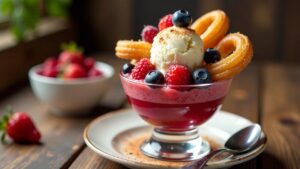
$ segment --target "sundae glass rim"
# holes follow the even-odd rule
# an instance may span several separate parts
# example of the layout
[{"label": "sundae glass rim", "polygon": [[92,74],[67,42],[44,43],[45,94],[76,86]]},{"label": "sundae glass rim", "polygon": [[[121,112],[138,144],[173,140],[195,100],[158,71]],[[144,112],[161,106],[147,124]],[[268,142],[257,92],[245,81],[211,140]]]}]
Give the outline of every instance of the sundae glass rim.
[{"label": "sundae glass rim", "polygon": [[162,87],[179,88],[187,88],[202,87],[206,87],[214,85],[220,85],[229,83],[234,79],[232,78],[226,79],[224,80],[216,81],[208,83],[196,84],[181,85],[177,85],[163,84],[155,84],[147,83],[141,80],[137,80],[129,78],[129,76],[123,75],[125,74],[121,71],[120,70],[119,74],[121,78],[129,82],[140,85],[146,85],[152,87]]}]

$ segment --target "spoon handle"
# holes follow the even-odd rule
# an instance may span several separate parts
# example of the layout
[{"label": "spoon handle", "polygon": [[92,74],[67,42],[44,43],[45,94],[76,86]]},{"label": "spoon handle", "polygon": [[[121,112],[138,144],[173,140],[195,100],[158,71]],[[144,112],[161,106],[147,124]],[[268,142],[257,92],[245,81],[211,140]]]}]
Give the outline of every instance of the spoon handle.
[{"label": "spoon handle", "polygon": [[185,166],[181,169],[203,169],[206,163],[213,157],[227,150],[227,149],[222,148],[224,149],[219,149],[211,152],[207,155],[198,160],[197,160],[193,162],[190,165],[186,166]]}]

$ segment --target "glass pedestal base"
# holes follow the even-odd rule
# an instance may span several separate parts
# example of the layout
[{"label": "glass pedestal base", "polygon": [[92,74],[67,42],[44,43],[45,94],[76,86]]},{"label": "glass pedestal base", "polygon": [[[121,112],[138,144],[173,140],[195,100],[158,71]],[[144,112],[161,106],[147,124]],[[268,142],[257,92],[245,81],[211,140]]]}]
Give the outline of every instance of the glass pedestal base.
[{"label": "glass pedestal base", "polygon": [[154,158],[163,160],[174,161],[189,161],[199,159],[206,155],[210,152],[210,147],[209,143],[204,140],[202,140],[198,133],[198,129],[191,130],[182,132],[170,132],[162,131],[158,129],[154,129],[153,133],[151,138],[143,143],[140,148],[143,153],[148,156]]}]

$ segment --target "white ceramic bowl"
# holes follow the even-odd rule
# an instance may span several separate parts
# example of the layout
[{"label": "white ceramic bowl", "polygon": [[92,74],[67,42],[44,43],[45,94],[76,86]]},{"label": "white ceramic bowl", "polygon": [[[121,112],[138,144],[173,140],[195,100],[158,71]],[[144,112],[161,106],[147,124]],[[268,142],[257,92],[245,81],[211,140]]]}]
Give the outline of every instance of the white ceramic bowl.
[{"label": "white ceramic bowl", "polygon": [[96,62],[96,68],[101,70],[105,76],[100,77],[88,78],[76,79],[68,80],[52,78],[46,77],[38,74],[37,70],[41,68],[41,65],[33,66],[29,71],[29,77],[31,86],[36,96],[43,102],[50,106],[52,113],[60,115],[81,115],[87,113],[89,109],[97,105],[102,97],[105,93],[114,74],[114,70],[112,66],[102,62]]}]

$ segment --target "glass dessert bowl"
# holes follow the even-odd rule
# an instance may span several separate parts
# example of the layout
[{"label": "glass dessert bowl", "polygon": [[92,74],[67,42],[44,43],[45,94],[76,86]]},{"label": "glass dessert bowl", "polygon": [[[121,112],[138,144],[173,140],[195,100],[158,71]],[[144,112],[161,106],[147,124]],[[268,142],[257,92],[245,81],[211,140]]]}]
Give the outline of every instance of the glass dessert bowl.
[{"label": "glass dessert bowl", "polygon": [[207,121],[220,107],[224,98],[229,90],[232,79],[210,83],[189,85],[179,85],[173,86],[162,84],[161,85],[144,83],[143,81],[132,80],[122,73],[120,73],[121,81],[129,102],[134,110],[148,123],[154,127],[151,138],[145,141],[141,146],[141,151],[148,156],[160,159],[175,160],[179,160],[184,161],[198,159],[210,152],[210,145],[199,136],[197,127]]}]

